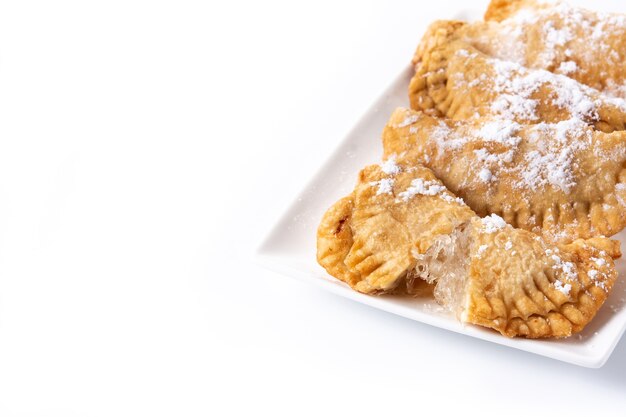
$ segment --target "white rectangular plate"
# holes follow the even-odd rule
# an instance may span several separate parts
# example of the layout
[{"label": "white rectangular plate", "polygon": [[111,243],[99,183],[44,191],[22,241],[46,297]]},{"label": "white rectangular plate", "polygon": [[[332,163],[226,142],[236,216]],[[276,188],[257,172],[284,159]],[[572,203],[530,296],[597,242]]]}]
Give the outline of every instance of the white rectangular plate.
[{"label": "white rectangular plate", "polygon": [[[607,360],[626,329],[626,261],[621,259],[617,263],[619,279],[611,295],[597,315],[581,334],[562,340],[528,340],[520,338],[509,339],[493,331],[470,325],[463,325],[440,307],[431,299],[389,296],[369,296],[355,292],[345,284],[329,276],[316,262],[316,230],[323,214],[336,200],[352,191],[359,171],[368,164],[380,162],[382,153],[381,132],[393,110],[400,106],[408,106],[407,90],[412,71],[410,67],[398,76],[381,97],[361,119],[311,181],[273,229],[258,251],[257,262],[270,269],[320,286],[334,293],[364,304],[414,320],[474,337],[586,367],[601,367]],[[614,237],[623,243],[626,239],[626,230]],[[471,12],[463,15],[471,16]]]}]

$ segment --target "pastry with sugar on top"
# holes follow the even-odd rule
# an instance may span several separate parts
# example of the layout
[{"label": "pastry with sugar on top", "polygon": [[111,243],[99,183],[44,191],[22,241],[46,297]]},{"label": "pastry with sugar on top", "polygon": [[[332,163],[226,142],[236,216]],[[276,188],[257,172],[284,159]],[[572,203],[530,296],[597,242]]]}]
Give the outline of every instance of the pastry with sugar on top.
[{"label": "pastry with sugar on top", "polygon": [[530,0],[492,0],[483,21],[467,23],[458,21],[439,21],[432,24],[424,36],[414,56],[414,64],[418,63],[434,47],[456,40],[461,40],[488,56],[530,68],[541,69],[567,76],[581,83],[611,96],[626,98],[626,69],[623,64],[626,60],[626,14],[596,12],[561,2],[554,3]]},{"label": "pastry with sugar on top", "polygon": [[472,217],[474,213],[462,201],[451,194],[427,167],[415,166],[402,168],[390,158],[383,166],[373,165],[362,170],[354,191],[334,204],[325,214],[318,229],[317,238],[317,260],[333,276],[345,282],[358,291],[365,293],[405,292],[412,293],[424,286],[423,280],[413,280],[408,272],[415,264],[415,255],[424,252],[438,235],[451,233],[456,226]]},{"label": "pastry with sugar on top", "polygon": [[599,130],[607,132],[626,129],[626,100],[610,97],[568,77],[540,69],[530,69],[513,62],[491,57],[486,55],[464,41],[452,40],[431,48],[422,54],[416,66],[416,72],[410,83],[409,94],[412,108],[437,116],[443,116],[459,120],[489,116],[524,123],[558,122],[575,118],[579,119]]},{"label": "pastry with sugar on top", "polygon": [[554,244],[533,233],[512,227],[496,214],[480,219],[461,200],[445,188],[429,169],[418,165],[406,166],[389,158],[384,164],[365,167],[352,194],[341,199],[326,212],[318,229],[317,240],[317,261],[332,275],[350,285],[353,289],[368,294],[423,294],[434,283],[434,295],[438,302],[455,313],[461,321],[490,328],[510,337],[521,336],[530,338],[565,337],[582,330],[603,304],[612,288],[616,277],[613,259],[620,255],[618,243],[605,238],[578,240],[568,245]]},{"label": "pastry with sugar on top", "polygon": [[438,237],[425,254],[419,256],[416,267],[424,279],[436,283],[434,294],[437,301],[455,314],[460,321],[493,329],[508,337],[521,336],[529,338],[567,337],[582,330],[593,318],[606,299],[617,277],[613,259],[620,256],[619,243],[605,238],[578,240],[568,245],[552,245],[531,232],[513,228],[495,214],[482,219],[476,218],[457,228],[452,234]]},{"label": "pastry with sugar on top", "polygon": [[588,238],[602,235],[611,236],[622,230],[626,225],[626,131],[607,133],[597,131],[575,118],[554,123],[521,124],[511,120],[486,118],[458,121],[433,117],[421,112],[399,108],[393,114],[383,132],[384,158],[397,157],[401,163],[423,165],[431,169],[447,188],[460,197],[479,215],[499,214],[512,226],[542,234],[548,240],[567,243],[579,238]]}]

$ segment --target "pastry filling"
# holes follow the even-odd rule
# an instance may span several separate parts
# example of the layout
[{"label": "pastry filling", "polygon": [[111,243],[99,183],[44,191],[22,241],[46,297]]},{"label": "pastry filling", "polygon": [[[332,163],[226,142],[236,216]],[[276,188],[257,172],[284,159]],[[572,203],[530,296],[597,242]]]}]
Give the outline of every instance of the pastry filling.
[{"label": "pastry filling", "polygon": [[455,314],[458,318],[462,318],[466,305],[466,286],[468,282],[468,263],[471,241],[468,225],[461,225],[452,234],[439,236],[426,252],[418,257],[415,271],[418,276],[430,283],[435,282],[434,296],[437,302]]}]

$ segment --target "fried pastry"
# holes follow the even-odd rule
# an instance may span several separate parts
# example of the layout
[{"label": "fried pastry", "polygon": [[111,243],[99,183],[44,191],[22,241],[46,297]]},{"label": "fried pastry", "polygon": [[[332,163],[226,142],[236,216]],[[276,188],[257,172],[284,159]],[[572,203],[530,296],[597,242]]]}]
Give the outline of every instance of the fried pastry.
[{"label": "fried pastry", "polygon": [[556,245],[528,231],[513,228],[496,214],[480,219],[458,198],[448,191],[429,169],[419,166],[408,168],[388,159],[383,165],[366,167],[360,174],[358,184],[351,195],[340,200],[326,212],[318,230],[318,262],[332,275],[347,283],[358,291],[370,294],[393,293],[417,294],[434,284],[434,295],[437,301],[454,312],[461,321],[494,329],[507,336],[542,337],[565,337],[581,330],[593,317],[606,299],[616,279],[613,259],[620,256],[618,243],[605,238],[578,240],[570,244]]},{"label": "fried pastry", "polygon": [[513,226],[543,234],[550,241],[568,243],[580,238],[587,238],[602,235],[611,236],[626,227],[626,132],[605,133],[594,130],[579,120],[572,119],[555,123],[543,123],[524,125],[512,121],[495,119],[474,119],[463,121],[435,118],[420,112],[400,108],[395,111],[383,133],[384,158],[396,157],[404,164],[422,164],[431,169],[450,191],[462,198],[480,216],[496,213]]},{"label": "fried pastry", "polygon": [[522,336],[530,338],[566,337],[583,329],[591,320],[607,298],[617,276],[613,260],[620,256],[619,243],[605,238],[579,240],[567,245],[552,245],[530,232],[512,228],[495,214],[482,219],[475,218],[456,229],[452,234],[439,237],[423,255],[419,255],[416,267],[423,278],[436,283],[435,294],[437,301],[454,312],[461,321],[494,329],[507,337]]},{"label": "fried pastry", "polygon": [[435,23],[425,35],[415,56],[415,62],[420,61],[421,55],[434,45],[440,44],[446,40],[461,39],[491,57],[514,62],[523,66],[563,74],[595,89],[617,97],[626,98],[626,69],[623,64],[626,57],[626,15],[595,12],[561,3],[554,4],[529,0],[492,0],[485,17],[488,21],[468,23],[454,21]]},{"label": "fried pastry", "polygon": [[408,169],[394,163],[392,158],[384,164],[370,166],[361,171],[358,182],[352,194],[340,200],[326,212],[318,229],[317,238],[317,261],[332,275],[345,282],[358,291],[365,293],[403,292],[413,294],[421,290],[425,282],[408,273],[415,265],[415,256],[425,252],[437,236],[451,233],[455,227],[475,215],[463,202],[448,191],[429,169],[417,165]]},{"label": "fried pastry", "polygon": [[415,74],[408,88],[412,110],[398,108],[383,131],[384,163],[363,168],[353,192],[336,202],[324,215],[317,231],[317,261],[328,273],[364,294],[398,294],[433,297],[463,322],[492,329],[507,337],[563,338],[580,331],[591,321],[607,298],[617,278],[614,262],[621,255],[618,242],[606,238],[626,228],[626,67],[626,15],[604,14],[538,0],[492,0],[483,22],[437,21],[429,27],[414,55]]},{"label": "fried pastry", "polygon": [[608,132],[626,129],[626,100],[609,97],[568,77],[539,69],[529,69],[515,63],[487,56],[462,40],[449,40],[448,33],[451,29],[435,25],[429,38],[433,44],[423,43],[420,49],[420,59],[416,66],[416,72],[409,85],[409,94],[412,108],[419,109],[436,116],[444,116],[458,120],[489,116],[525,123],[558,122],[576,117],[602,131]]}]

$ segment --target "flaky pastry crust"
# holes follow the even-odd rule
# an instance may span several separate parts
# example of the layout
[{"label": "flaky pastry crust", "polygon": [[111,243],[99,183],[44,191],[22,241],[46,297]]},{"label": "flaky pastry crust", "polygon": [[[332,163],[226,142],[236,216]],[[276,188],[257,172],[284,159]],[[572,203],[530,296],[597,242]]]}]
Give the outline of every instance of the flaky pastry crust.
[{"label": "flaky pastry crust", "polygon": [[[345,282],[358,291],[365,293],[407,292],[414,293],[422,286],[421,280],[412,280],[406,273],[415,265],[415,255],[426,251],[434,239],[439,235],[451,233],[454,228],[474,215],[470,209],[447,190],[429,169],[416,165],[408,169],[397,166],[389,173],[385,173],[379,165],[371,165],[360,172],[358,182],[352,194],[340,200],[326,212],[318,229],[317,238],[317,259],[328,273]],[[420,194],[416,187],[425,187],[427,194]]]},{"label": "flaky pastry crust", "polygon": [[521,336],[530,338],[567,337],[582,330],[593,318],[606,299],[617,277],[613,260],[620,256],[619,243],[605,238],[579,240],[567,245],[552,245],[533,233],[495,223],[493,216],[482,219],[475,218],[457,229],[452,235],[439,238],[420,259],[417,266],[426,279],[437,282],[434,295],[440,303],[454,311],[463,322],[475,324],[493,329],[508,337]]},{"label": "flaky pastry crust", "polygon": [[438,22],[430,29],[431,34],[418,49],[419,58],[416,64],[416,72],[410,83],[409,95],[412,108],[437,116],[443,116],[459,120],[489,116],[526,123],[557,122],[577,118],[602,131],[608,132],[626,129],[626,101],[603,94],[566,76],[552,73],[541,69],[529,69],[515,63],[488,56],[463,40],[448,36],[455,26],[455,22]]},{"label": "flaky pastry crust", "polygon": [[595,12],[561,3],[553,4],[528,0],[493,0],[485,15],[486,21],[468,23],[453,21],[435,23],[423,38],[414,58],[414,62],[420,61],[429,46],[444,43],[444,37],[449,40],[460,39],[491,57],[513,62],[528,67],[566,75],[585,85],[617,97],[626,98],[626,70],[623,63],[626,58],[626,15]]},{"label": "flaky pastry crust", "polygon": [[457,121],[436,118],[413,110],[399,108],[393,114],[383,133],[384,158],[396,156],[405,164],[422,164],[432,170],[452,192],[461,197],[477,213],[482,216],[494,213],[500,215],[511,225],[538,233],[554,242],[565,242],[602,235],[611,236],[626,227],[626,132],[602,133],[575,121],[566,121],[554,124],[523,125],[504,120],[480,119],[469,121]]},{"label": "flaky pastry crust", "polygon": [[562,338],[581,331],[594,317],[607,298],[618,276],[613,261],[621,255],[618,242],[606,239],[626,227],[626,50],[626,15],[597,13],[560,4],[555,5],[536,0],[492,0],[483,22],[437,21],[428,28],[413,57],[415,72],[408,89],[412,110],[396,109],[383,133],[384,163],[363,168],[353,192],[336,202],[324,215],[317,233],[317,259],[327,272],[361,293],[427,295],[454,312],[461,321],[493,329],[508,337]]}]

